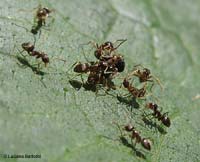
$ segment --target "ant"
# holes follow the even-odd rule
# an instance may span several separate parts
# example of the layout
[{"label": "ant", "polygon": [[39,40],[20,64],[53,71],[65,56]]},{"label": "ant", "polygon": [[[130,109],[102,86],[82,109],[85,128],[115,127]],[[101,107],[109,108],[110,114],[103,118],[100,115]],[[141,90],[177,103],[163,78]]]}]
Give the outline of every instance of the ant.
[{"label": "ant", "polygon": [[139,64],[140,65],[133,66],[136,67],[142,67],[142,69],[136,68],[138,69],[136,69],[130,74],[133,75],[139,78],[139,80],[141,83],[149,81],[149,82],[153,82],[155,81],[151,79],[154,78],[160,86],[163,91],[163,86],[158,78],[152,75],[150,70],[148,68],[144,68],[143,66]]},{"label": "ant", "polygon": [[[151,149],[151,141],[147,138],[142,138],[140,134],[136,129],[135,131],[135,127],[130,124],[128,124],[124,126],[123,129],[124,130],[127,132],[131,132],[130,139],[131,137],[132,143],[135,138],[135,146],[137,143],[141,143],[141,144],[145,149],[150,151]],[[120,126],[116,123],[115,123],[119,129],[121,133],[122,138],[123,136]]]},{"label": "ant", "polygon": [[[117,40],[113,43],[109,41],[108,41],[104,43],[99,46],[97,43],[91,41],[87,44],[93,44],[93,46],[97,49],[94,52],[95,57],[100,60],[104,60],[105,58],[110,56],[113,51],[114,51],[122,44],[126,41],[127,41],[127,39],[123,39],[121,40]],[[114,46],[115,42],[120,42],[115,48]]]},{"label": "ant", "polygon": [[39,52],[34,50],[35,46],[29,42],[25,43],[21,43],[23,44],[21,45],[24,50],[31,56],[35,56],[37,58],[35,59],[41,58],[45,65],[45,66],[49,63],[49,59],[48,55],[43,52]]},{"label": "ant", "polygon": [[49,14],[53,11],[45,7],[43,8],[42,9],[41,5],[38,7],[38,11],[37,9],[35,20],[36,24],[32,27],[31,31],[33,34],[37,34],[40,29],[43,25],[46,25],[46,20],[48,16],[49,18]]},{"label": "ant", "polygon": [[171,123],[169,117],[166,116],[167,113],[161,114],[161,113],[158,109],[158,105],[150,102],[151,103],[146,104],[146,107],[152,110],[153,112],[152,116],[153,115],[156,119],[157,117],[158,121],[161,121],[165,126],[170,127]]},{"label": "ant", "polygon": [[146,92],[146,84],[144,84],[144,86],[140,89],[139,89],[135,87],[129,82],[127,78],[126,77],[123,81],[123,86],[130,92],[133,97],[137,98],[141,98],[145,96]]}]

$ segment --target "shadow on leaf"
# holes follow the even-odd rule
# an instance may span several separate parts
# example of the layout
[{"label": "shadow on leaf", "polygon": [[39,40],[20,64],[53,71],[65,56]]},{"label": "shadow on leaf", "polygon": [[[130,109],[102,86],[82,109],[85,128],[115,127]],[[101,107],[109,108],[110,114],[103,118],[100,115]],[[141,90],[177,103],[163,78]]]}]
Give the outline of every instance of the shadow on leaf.
[{"label": "shadow on leaf", "polygon": [[23,66],[28,67],[36,74],[42,76],[44,76],[46,73],[40,70],[36,67],[35,67],[28,62],[25,58],[18,56],[16,56],[17,59]]},{"label": "shadow on leaf", "polygon": [[132,108],[138,109],[139,107],[139,105],[135,98],[131,97],[131,99],[130,99],[126,97],[124,97],[117,95],[117,99],[119,102],[124,104],[128,106],[131,106],[131,110],[132,112]]},{"label": "shadow on leaf", "polygon": [[147,125],[150,129],[154,128],[160,132],[161,134],[165,134],[168,133],[164,130],[165,129],[161,127],[161,126],[150,120],[145,117],[142,118],[142,119],[146,126]]}]

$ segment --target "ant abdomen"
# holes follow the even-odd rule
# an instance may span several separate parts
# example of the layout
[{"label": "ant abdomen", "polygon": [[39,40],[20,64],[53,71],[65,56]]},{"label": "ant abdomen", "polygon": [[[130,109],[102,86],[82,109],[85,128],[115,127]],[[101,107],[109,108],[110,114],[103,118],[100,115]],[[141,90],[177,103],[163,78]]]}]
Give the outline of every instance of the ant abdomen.
[{"label": "ant abdomen", "polygon": [[162,117],[162,122],[165,126],[170,127],[171,123],[169,117],[168,117],[164,115],[163,119]]},{"label": "ant abdomen", "polygon": [[88,72],[89,68],[90,65],[87,63],[81,64],[83,63],[78,63],[74,68],[74,72],[80,73],[84,73]]},{"label": "ant abdomen", "polygon": [[27,43],[22,43],[22,45],[21,45],[23,49],[29,53],[33,51],[34,49],[34,45],[29,42],[25,42]]},{"label": "ant abdomen", "polygon": [[149,139],[145,138],[143,138],[141,143],[144,148],[148,150],[151,150],[151,141]]}]

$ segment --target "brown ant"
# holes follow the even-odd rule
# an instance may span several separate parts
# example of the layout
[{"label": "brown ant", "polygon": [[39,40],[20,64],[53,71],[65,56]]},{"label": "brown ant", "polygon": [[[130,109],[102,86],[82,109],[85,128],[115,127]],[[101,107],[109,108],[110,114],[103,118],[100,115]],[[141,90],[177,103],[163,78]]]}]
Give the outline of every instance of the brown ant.
[{"label": "brown ant", "polygon": [[[135,146],[137,143],[141,143],[141,144],[145,149],[150,151],[151,149],[151,141],[147,138],[143,138],[141,137],[139,132],[136,130],[135,130],[134,126],[130,125],[132,124],[128,124],[124,126],[123,129],[124,130],[127,132],[131,132],[131,133],[130,137],[132,141],[135,139]],[[121,136],[123,136],[123,134],[120,127],[117,123],[113,123],[116,124],[119,129],[121,133]]]},{"label": "brown ant", "polygon": [[123,81],[123,85],[130,93],[134,98],[141,98],[145,96],[146,92],[146,84],[144,84],[144,86],[140,89],[137,88],[132,85],[128,80],[128,78],[125,78]]},{"label": "brown ant", "polygon": [[91,41],[87,44],[93,44],[93,46],[97,49],[94,52],[95,57],[100,60],[102,60],[103,58],[103,61],[106,57],[110,57],[111,53],[114,51],[122,44],[126,41],[127,41],[127,39],[124,39],[120,40],[116,40],[116,42],[120,42],[115,48],[114,46],[115,42],[113,43],[109,41],[108,41],[104,43],[99,46],[97,43]]},{"label": "brown ant", "polygon": [[153,112],[152,116],[153,115],[156,119],[157,117],[158,121],[161,121],[165,126],[170,127],[171,123],[169,117],[166,116],[167,113],[161,114],[161,113],[158,109],[158,105],[150,102],[151,103],[146,104],[146,107],[152,110]]},{"label": "brown ant", "polygon": [[140,68],[135,69],[130,75],[133,75],[139,78],[139,80],[141,83],[149,81],[149,82],[153,82],[155,81],[151,79],[154,78],[160,86],[163,91],[163,86],[158,78],[152,75],[150,70],[148,68],[144,68],[142,65],[137,65],[133,67],[137,67],[139,66],[143,68],[144,69],[138,69]]},{"label": "brown ant", "polygon": [[48,16],[49,18],[49,14],[53,11],[45,7],[43,8],[42,9],[41,5],[38,7],[37,13],[36,11],[36,16],[34,21],[35,23],[32,28],[31,31],[33,34],[37,34],[40,29],[43,25],[46,25],[46,20]]},{"label": "brown ant", "polygon": [[35,56],[37,58],[35,59],[41,58],[45,65],[45,66],[49,63],[49,59],[48,55],[43,52],[39,52],[34,50],[34,45],[29,42],[25,43],[21,43],[23,44],[21,45],[24,50],[28,52],[27,53],[31,56]]}]

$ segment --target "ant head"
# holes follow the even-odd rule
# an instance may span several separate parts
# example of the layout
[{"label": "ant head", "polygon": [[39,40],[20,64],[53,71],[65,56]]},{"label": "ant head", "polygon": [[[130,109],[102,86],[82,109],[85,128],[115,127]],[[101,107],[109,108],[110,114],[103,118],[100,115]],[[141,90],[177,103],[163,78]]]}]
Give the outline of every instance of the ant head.
[{"label": "ant head", "polygon": [[47,14],[52,13],[50,12],[52,11],[47,8],[43,8],[43,9]]},{"label": "ant head", "polygon": [[103,48],[109,50],[109,49],[113,49],[114,47],[113,48],[113,43],[108,41],[103,44]]},{"label": "ant head", "polygon": [[48,16],[48,14],[52,11],[47,8],[40,8],[37,12],[37,16],[40,18],[44,18]]},{"label": "ant head", "polygon": [[123,82],[123,86],[126,88],[130,87],[129,86],[129,81],[125,78]]},{"label": "ant head", "polygon": [[149,69],[145,68],[144,67],[144,72],[146,75],[150,75],[150,73],[151,73]]},{"label": "ant head", "polygon": [[24,50],[28,52],[32,52],[34,49],[34,45],[29,42],[25,43],[21,43],[23,44],[21,45]]},{"label": "ant head", "polygon": [[171,123],[169,117],[165,116],[164,115],[162,122],[165,126],[170,127]]},{"label": "ant head", "polygon": [[100,58],[102,54],[101,50],[95,50],[94,54],[97,59],[101,59]]},{"label": "ant head", "polygon": [[154,110],[157,110],[158,106],[157,104],[151,102],[147,104],[147,107]]},{"label": "ant head", "polygon": [[128,131],[126,132],[131,132],[134,128],[131,124],[128,124],[124,126],[124,130]]},{"label": "ant head", "polygon": [[118,70],[118,72],[123,72],[125,68],[125,63],[123,59],[121,59],[123,58],[119,59],[115,65]]},{"label": "ant head", "polygon": [[149,139],[145,138],[143,138],[141,143],[144,148],[148,150],[151,150],[151,141]]}]

